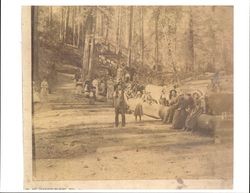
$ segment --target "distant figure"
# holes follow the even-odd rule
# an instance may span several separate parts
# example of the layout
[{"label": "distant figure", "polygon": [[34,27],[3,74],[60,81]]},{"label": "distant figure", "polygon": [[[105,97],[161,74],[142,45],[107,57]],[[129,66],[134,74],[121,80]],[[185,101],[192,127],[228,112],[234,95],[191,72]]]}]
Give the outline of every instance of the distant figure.
[{"label": "distant figure", "polygon": [[45,77],[41,83],[41,88],[40,97],[42,102],[46,102],[48,97],[49,90],[49,86],[47,81]]},{"label": "distant figure", "polygon": [[124,63],[121,67],[121,65],[118,66],[116,76],[116,81],[117,83],[123,81],[124,71],[124,65],[125,67]]},{"label": "distant figure", "polygon": [[76,84],[79,80],[80,82],[82,77],[81,69],[78,69],[74,76],[74,80]]},{"label": "distant figure", "polygon": [[35,81],[32,82],[33,90],[33,103],[37,103],[40,102],[39,89],[35,82]]},{"label": "distant figure", "polygon": [[107,100],[109,100],[113,98],[114,88],[114,83],[112,78],[110,75],[110,77],[107,81]]},{"label": "distant figure", "polygon": [[103,96],[106,96],[106,86],[104,80],[101,80],[99,88],[99,94]]},{"label": "distant figure", "polygon": [[125,73],[125,81],[127,84],[130,80],[130,75],[128,71]]},{"label": "distant figure", "polygon": [[99,95],[99,80],[96,78],[94,78],[93,82],[92,80],[92,84],[96,89],[96,94],[95,92],[96,96]]},{"label": "distant figure", "polygon": [[78,96],[82,94],[83,90],[83,86],[82,82],[76,82],[76,87],[75,94]]},{"label": "distant figure", "polygon": [[118,127],[119,123],[119,114],[121,114],[122,118],[122,126],[124,127],[126,123],[125,120],[125,115],[127,107],[127,100],[126,96],[124,92],[124,89],[121,84],[118,84],[118,85],[115,90],[114,95],[114,100],[115,116],[115,126]]},{"label": "distant figure", "polygon": [[84,96],[88,98],[90,93],[91,85],[91,84],[89,80],[86,80],[84,84]]},{"label": "distant figure", "polygon": [[219,92],[221,88],[220,86],[220,82],[219,71],[217,71],[213,76],[211,80],[212,90],[216,92]]},{"label": "distant figure", "polygon": [[165,116],[163,120],[164,123],[171,124],[172,122],[175,111],[178,107],[178,100],[177,91],[175,90],[171,90],[169,96],[169,107]]}]

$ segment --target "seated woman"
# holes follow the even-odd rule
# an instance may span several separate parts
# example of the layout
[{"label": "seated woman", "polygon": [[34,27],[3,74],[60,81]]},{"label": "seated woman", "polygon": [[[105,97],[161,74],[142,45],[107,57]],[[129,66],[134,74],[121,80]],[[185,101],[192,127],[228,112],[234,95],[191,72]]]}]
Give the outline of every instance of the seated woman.
[{"label": "seated woman", "polygon": [[177,109],[175,111],[173,119],[172,128],[175,129],[183,129],[185,127],[185,123],[188,113],[186,110],[187,107],[192,103],[192,99],[190,94],[184,94],[179,96],[178,101]]},{"label": "seated woman", "polygon": [[196,92],[194,92],[192,98],[193,98],[193,102],[190,106],[189,111],[187,118],[185,122],[185,126],[184,130],[188,131],[192,131],[192,132],[197,129],[197,120],[202,113],[203,113],[203,109],[201,105],[200,95]]},{"label": "seated woman", "polygon": [[169,96],[169,107],[166,114],[165,115],[163,119],[163,122],[169,124],[173,123],[172,122],[175,110],[178,108],[178,100],[177,91],[175,90],[171,90]]}]

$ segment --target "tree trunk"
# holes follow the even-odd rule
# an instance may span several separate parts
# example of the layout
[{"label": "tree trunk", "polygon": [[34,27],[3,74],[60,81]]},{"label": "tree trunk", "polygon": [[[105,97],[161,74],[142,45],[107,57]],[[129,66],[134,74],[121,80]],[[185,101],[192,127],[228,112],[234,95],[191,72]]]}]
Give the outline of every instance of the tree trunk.
[{"label": "tree trunk", "polygon": [[104,34],[104,18],[102,13],[101,15],[101,34],[102,38]]},{"label": "tree trunk", "polygon": [[141,7],[141,65],[145,64],[144,63],[144,18],[143,7]]},{"label": "tree trunk", "polygon": [[158,69],[159,61],[159,35],[158,28],[159,12],[159,8],[157,8],[155,18],[155,65],[156,69]]},{"label": "tree trunk", "polygon": [[[80,36],[81,26],[80,19],[78,18],[77,29],[77,35],[78,33],[77,38],[77,46],[79,49],[80,45]],[[79,17],[79,16],[81,13],[80,7],[78,7],[78,16],[76,17]]]},{"label": "tree trunk", "polygon": [[118,18],[117,23],[116,38],[116,53],[119,53],[120,49],[120,25],[121,21],[120,23],[121,17],[121,6],[118,11]]},{"label": "tree trunk", "polygon": [[[31,57],[32,61],[32,83],[34,80],[36,85],[40,85],[39,66],[39,42],[38,33],[39,15],[39,7],[37,6],[32,6],[31,8],[32,26],[32,37],[32,42],[31,47],[32,53]],[[32,161],[33,159],[32,166],[33,176],[36,176],[36,153],[35,148],[36,150],[36,145],[35,140],[36,142],[34,127],[32,127]],[[32,105],[32,115],[34,112],[34,105]],[[34,92],[33,87],[32,85],[32,92]]]},{"label": "tree trunk", "polygon": [[51,6],[49,6],[49,15],[48,22],[51,27],[52,23],[52,19],[53,9],[52,11],[53,7]]},{"label": "tree trunk", "polygon": [[93,9],[94,13],[92,17],[91,33],[90,50],[89,59],[90,57],[89,61],[88,76],[91,80],[92,74],[93,63],[94,53],[95,41],[96,25],[96,19],[97,19],[96,17],[97,7]]},{"label": "tree trunk", "polygon": [[212,62],[211,66],[212,64],[211,69],[213,71],[215,71],[215,64],[216,60],[215,59],[217,50],[216,47],[216,40],[214,26],[215,21],[214,23],[215,18],[214,20],[215,10],[215,6],[213,6],[211,7],[212,11],[211,20],[210,29],[211,27],[212,42],[213,47],[212,54]]},{"label": "tree trunk", "polygon": [[83,78],[86,79],[86,76],[91,76],[92,70],[92,57],[91,59],[94,50],[94,46],[92,49],[92,45],[94,45],[94,42],[92,37],[95,32],[94,28],[92,27],[96,27],[92,24],[94,23],[93,18],[91,11],[87,14],[87,17],[85,21],[85,22],[82,23],[82,35],[83,53],[82,66]]},{"label": "tree trunk", "polygon": [[128,60],[128,66],[131,66],[132,58],[132,40],[133,24],[133,6],[131,6],[130,9],[130,21],[129,25],[130,23],[129,28],[129,42],[128,49],[129,47]]},{"label": "tree trunk", "polygon": [[65,15],[65,19],[64,32],[64,42],[66,42],[67,44],[68,30],[69,16],[69,7],[66,7]]},{"label": "tree trunk", "polygon": [[189,43],[190,57],[190,61],[189,66],[186,67],[186,69],[188,72],[193,71],[195,63],[195,56],[194,43],[194,39],[193,24],[193,19],[192,8],[190,8],[189,12],[190,16],[188,17],[190,17],[189,22]]},{"label": "tree trunk", "polygon": [[63,40],[63,36],[64,32],[63,29],[63,25],[64,13],[64,9],[62,6],[61,10],[61,14],[60,23],[60,32],[59,37],[61,42]]},{"label": "tree trunk", "polygon": [[76,12],[75,11],[76,7],[73,7],[72,14],[72,26],[73,30],[72,37],[72,45],[75,46],[75,37],[76,31],[75,18]]},{"label": "tree trunk", "polygon": [[40,82],[39,71],[39,51],[38,49],[39,45],[38,30],[39,12],[39,8],[37,6],[33,6],[32,9],[32,77],[33,81],[34,81],[38,83]]},{"label": "tree trunk", "polygon": [[109,23],[108,18],[106,18],[107,22],[106,27],[105,42],[105,44],[107,44],[109,33]]}]

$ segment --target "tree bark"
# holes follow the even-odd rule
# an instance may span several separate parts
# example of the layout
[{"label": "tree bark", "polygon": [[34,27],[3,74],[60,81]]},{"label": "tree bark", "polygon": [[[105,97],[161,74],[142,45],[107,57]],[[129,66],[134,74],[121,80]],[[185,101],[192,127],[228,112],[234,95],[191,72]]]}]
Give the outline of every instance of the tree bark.
[{"label": "tree bark", "polygon": [[39,12],[39,8],[37,6],[33,6],[32,9],[32,77],[33,81],[37,82],[38,83],[40,82],[39,71],[39,53],[38,49],[39,45],[38,31],[37,28],[38,30]]},{"label": "tree bark", "polygon": [[186,67],[186,69],[188,72],[193,71],[195,63],[195,55],[194,40],[193,22],[193,19],[192,8],[190,8],[189,13],[189,18],[190,16],[189,21],[189,44],[190,56],[190,60],[191,60],[189,64],[190,65]]},{"label": "tree bark", "polygon": [[89,58],[88,73],[88,77],[91,78],[92,76],[93,61],[94,55],[95,40],[96,26],[96,18],[97,20],[96,16],[97,8],[98,7],[94,8],[93,13],[92,20],[91,31],[90,52],[89,56],[90,60]]},{"label": "tree bark", "polygon": [[108,41],[109,31],[109,22],[107,16],[106,19],[107,20],[106,23],[106,30],[105,39],[105,43],[106,45]]},{"label": "tree bark", "polygon": [[51,6],[49,6],[49,20],[48,18],[49,22],[48,22],[50,26],[52,25],[52,21],[53,9],[52,11],[53,7]]},{"label": "tree bark", "polygon": [[158,69],[159,61],[159,35],[158,28],[159,12],[159,8],[156,9],[155,18],[155,65],[156,69]]},{"label": "tree bark", "polygon": [[67,42],[68,30],[69,16],[69,7],[66,7],[65,16],[64,32],[64,42],[68,43]]},{"label": "tree bark", "polygon": [[120,49],[120,26],[121,20],[120,22],[121,18],[121,6],[118,11],[117,27],[116,34],[116,53],[119,53]]},{"label": "tree bark", "polygon": [[80,7],[78,7],[78,14],[77,12],[78,16],[77,14],[78,19],[77,26],[77,35],[78,33],[77,38],[77,46],[79,49],[80,45],[80,39],[81,25],[80,21],[79,16],[81,13]]},{"label": "tree bark", "polygon": [[141,65],[144,65],[144,18],[143,7],[141,7]]},{"label": "tree bark", "polygon": [[131,66],[132,58],[132,37],[133,33],[132,35],[133,29],[133,6],[131,6],[130,9],[130,21],[129,25],[130,23],[129,28],[129,44],[128,49],[129,47],[128,60],[128,66]]},{"label": "tree bark", "polygon": [[64,13],[64,9],[62,6],[61,8],[61,12],[60,25],[60,32],[59,37],[61,42],[63,39],[63,33],[64,35],[63,26]]},{"label": "tree bark", "polygon": [[76,28],[75,21],[76,10],[75,12],[76,8],[77,7],[73,7],[72,14],[72,26],[73,30],[72,39],[72,45],[75,46],[75,38],[76,34],[75,36],[76,32]]}]

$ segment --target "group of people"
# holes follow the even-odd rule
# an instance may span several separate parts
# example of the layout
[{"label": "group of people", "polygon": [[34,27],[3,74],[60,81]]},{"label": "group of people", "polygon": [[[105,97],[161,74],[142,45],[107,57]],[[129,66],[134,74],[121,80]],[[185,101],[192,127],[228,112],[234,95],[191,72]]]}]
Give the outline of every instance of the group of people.
[{"label": "group of people", "polygon": [[[86,80],[83,84],[82,82],[83,88],[84,96],[89,98],[91,104],[95,104],[94,103],[98,96],[105,98],[105,101],[111,100],[113,103],[115,115],[115,126],[118,127],[119,123],[119,116],[121,116],[121,124],[124,128],[126,121],[125,114],[129,111],[128,101],[131,97],[137,100],[137,104],[134,110],[135,121],[142,121],[143,111],[143,103],[154,104],[162,104],[163,110],[160,116],[164,124],[172,124],[172,128],[177,129],[181,129],[189,131],[194,131],[197,127],[197,120],[200,115],[205,112],[204,99],[201,93],[197,92],[191,93],[179,93],[175,88],[169,92],[164,88],[163,88],[161,96],[159,101],[157,101],[149,94],[151,93],[146,92],[145,87],[137,82],[136,78],[132,79],[131,76],[126,69],[124,65],[120,65],[117,69],[116,76],[103,79],[99,79],[98,77],[95,77],[91,80]],[[75,79],[77,84],[81,77],[76,74]]]},{"label": "group of people", "polygon": [[197,127],[197,121],[200,115],[204,113],[205,113],[205,108],[204,97],[202,97],[202,93],[200,93],[196,91],[192,93],[183,93],[178,95],[178,92],[174,89],[169,92],[169,95],[168,100],[162,100],[163,105],[167,106],[166,107],[162,112],[161,116],[163,123],[168,124],[172,124],[172,128],[177,129],[182,129],[188,131],[195,131]]},{"label": "group of people", "polygon": [[96,76],[91,79],[86,79],[84,82],[82,78],[82,74],[81,70],[78,70],[75,75],[74,77],[76,88],[76,93],[75,91],[76,96],[82,95],[83,93],[83,96],[90,99],[90,103],[93,104],[97,99],[104,100],[111,100],[113,95],[114,89],[114,84],[113,79],[112,77],[104,78],[99,78]]},{"label": "group of people", "polygon": [[34,103],[38,103],[40,102],[44,103],[48,101],[49,87],[50,89],[49,84],[46,78],[44,76],[44,78],[41,83],[39,87],[34,80],[32,83],[33,94],[32,98],[33,96],[33,101]]}]

